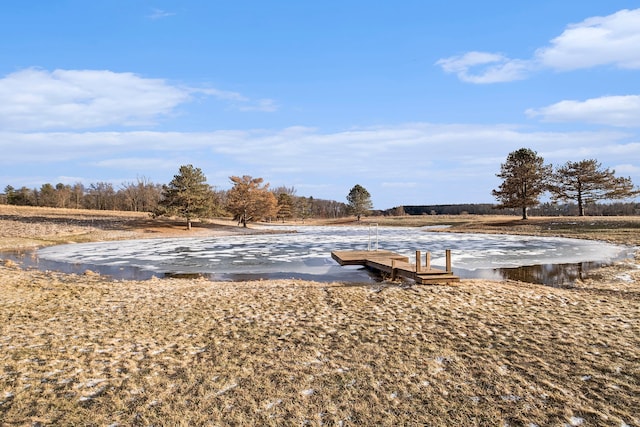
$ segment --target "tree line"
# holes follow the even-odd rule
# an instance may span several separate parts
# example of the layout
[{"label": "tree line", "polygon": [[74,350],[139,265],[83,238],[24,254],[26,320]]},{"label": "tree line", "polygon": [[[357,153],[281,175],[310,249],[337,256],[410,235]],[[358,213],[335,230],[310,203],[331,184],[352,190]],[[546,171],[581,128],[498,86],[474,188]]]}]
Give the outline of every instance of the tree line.
[{"label": "tree line", "polygon": [[350,215],[351,211],[346,203],[309,197],[297,196],[295,188],[283,186],[272,188],[260,178],[254,178],[249,176],[237,177],[230,177],[232,188],[228,190],[220,190],[208,184],[201,170],[190,165],[179,167],[179,172],[169,184],[157,184],[146,178],[138,178],[133,182],[126,182],[117,187],[107,182],[93,183],[87,186],[80,183],[71,185],[59,183],[55,185],[47,183],[38,188],[15,188],[8,184],[0,196],[0,203],[14,205],[82,209],[111,210],[148,212],[156,216],[176,215],[185,218],[189,224],[192,219],[216,216],[226,217],[233,216],[241,225],[251,221],[264,220],[278,221],[303,220],[310,218],[338,218]]},{"label": "tree line", "polygon": [[[518,209],[525,220],[529,212],[539,215],[573,215],[584,216],[587,208],[592,215],[636,215],[640,205],[635,203],[597,204],[602,200],[617,200],[636,197],[640,191],[629,178],[617,177],[614,170],[605,169],[595,158],[574,162],[570,161],[559,167],[545,164],[544,159],[533,150],[522,148],[509,154],[497,176],[503,180],[499,188],[492,191],[493,196],[499,201],[499,205],[483,204],[416,206],[400,206],[384,211],[373,211],[370,193],[363,186],[355,185],[346,196],[348,203],[296,196],[295,188],[282,186],[272,189],[261,179],[247,175],[229,177],[232,187],[228,190],[219,190],[208,184],[201,170],[190,165],[181,166],[171,182],[164,185],[155,184],[145,178],[123,184],[116,190],[111,183],[99,182],[85,187],[79,182],[72,186],[59,183],[54,186],[48,183],[37,189],[5,187],[4,194],[0,194],[0,203],[16,205],[150,212],[155,216],[179,216],[185,219],[190,229],[192,219],[216,216],[232,216],[243,226],[252,221],[269,220],[304,220],[308,218],[340,218],[354,214],[359,222],[362,216],[369,214],[395,215],[454,214],[514,214]],[[540,198],[545,193],[551,194],[551,203],[540,204]]]},{"label": "tree line", "polygon": [[145,178],[140,178],[135,182],[124,183],[118,188],[107,182],[97,182],[86,186],[81,183],[71,185],[59,183],[55,185],[48,183],[43,184],[40,188],[28,188],[24,186],[18,189],[8,184],[4,189],[4,194],[0,194],[0,203],[14,205],[82,209],[137,211],[150,211],[155,208],[161,197],[162,186],[154,183]]},{"label": "tree line", "polygon": [[[418,215],[517,215],[521,213],[519,209],[510,208],[496,209],[496,205],[491,203],[475,203],[473,204],[416,205],[404,205],[385,210],[379,212],[380,215],[389,216]],[[592,216],[627,216],[640,215],[640,203],[632,202],[613,202],[611,203],[591,203],[585,206],[585,211]],[[572,202],[564,203],[545,202],[528,209],[528,214],[535,216],[578,216],[578,205]]]}]

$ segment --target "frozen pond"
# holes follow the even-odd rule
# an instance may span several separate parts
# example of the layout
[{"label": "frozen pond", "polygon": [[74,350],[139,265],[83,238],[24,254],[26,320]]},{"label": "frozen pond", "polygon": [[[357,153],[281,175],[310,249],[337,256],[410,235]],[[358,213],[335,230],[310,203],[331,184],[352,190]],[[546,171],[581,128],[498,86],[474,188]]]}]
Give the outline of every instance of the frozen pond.
[{"label": "frozen pond", "polygon": [[118,278],[138,279],[199,274],[218,280],[237,280],[281,278],[293,278],[324,281],[374,281],[365,269],[358,267],[341,267],[329,256],[332,250],[358,250],[375,249],[377,236],[378,248],[398,252],[413,259],[415,250],[431,251],[433,267],[444,267],[444,249],[451,249],[454,272],[462,277],[469,277],[497,279],[508,277],[505,272],[519,272],[518,279],[542,283],[563,283],[565,278],[545,279],[541,276],[566,276],[597,264],[608,263],[629,255],[629,248],[599,242],[559,238],[430,232],[423,228],[393,227],[323,227],[302,226],[294,228],[272,227],[284,230],[296,230],[292,233],[192,238],[165,238],[62,245],[44,248],[37,251],[37,262],[39,267],[79,273],[89,269]]}]

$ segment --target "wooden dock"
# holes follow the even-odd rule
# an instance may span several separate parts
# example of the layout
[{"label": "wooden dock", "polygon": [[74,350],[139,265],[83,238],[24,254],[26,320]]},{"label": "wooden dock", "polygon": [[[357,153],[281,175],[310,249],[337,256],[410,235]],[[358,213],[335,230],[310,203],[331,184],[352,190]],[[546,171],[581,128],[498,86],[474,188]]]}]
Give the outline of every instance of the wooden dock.
[{"label": "wooden dock", "polygon": [[415,264],[410,263],[409,258],[393,252],[384,250],[377,250],[373,251],[333,251],[330,256],[342,266],[347,265],[362,265],[368,268],[390,275],[392,280],[398,277],[402,277],[410,279],[420,284],[441,284],[453,282],[457,282],[461,279],[453,274],[451,266],[451,255],[450,250],[446,250],[446,270],[436,269],[432,268],[430,261],[430,254],[426,252],[426,261],[424,266],[421,261],[421,252],[416,250]]}]

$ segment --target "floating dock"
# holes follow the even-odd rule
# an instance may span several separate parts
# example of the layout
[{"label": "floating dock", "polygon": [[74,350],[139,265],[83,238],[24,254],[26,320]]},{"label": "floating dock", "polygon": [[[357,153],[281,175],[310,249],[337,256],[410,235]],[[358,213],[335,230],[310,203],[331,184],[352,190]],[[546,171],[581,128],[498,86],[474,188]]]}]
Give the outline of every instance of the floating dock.
[{"label": "floating dock", "polygon": [[426,252],[426,263],[422,265],[420,251],[416,251],[415,264],[410,263],[409,258],[393,252],[384,250],[375,250],[371,251],[333,251],[330,256],[342,266],[347,265],[360,265],[389,275],[393,281],[396,277],[402,277],[413,280],[419,284],[442,284],[461,281],[459,277],[453,274],[451,266],[451,254],[450,250],[446,250],[446,270],[443,270],[431,268],[430,258],[430,254]]}]

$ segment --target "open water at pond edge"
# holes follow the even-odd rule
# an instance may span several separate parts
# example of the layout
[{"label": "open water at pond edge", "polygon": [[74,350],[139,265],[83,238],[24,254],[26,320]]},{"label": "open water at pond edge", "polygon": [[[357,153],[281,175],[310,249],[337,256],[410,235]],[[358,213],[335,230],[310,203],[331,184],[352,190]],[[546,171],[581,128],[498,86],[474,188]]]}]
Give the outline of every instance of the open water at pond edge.
[{"label": "open water at pond edge", "polygon": [[575,239],[505,235],[466,234],[430,232],[425,228],[401,227],[381,227],[373,233],[366,227],[324,227],[290,227],[295,233],[227,236],[200,238],[169,238],[85,243],[54,246],[21,253],[2,254],[2,258],[13,260],[26,267],[80,274],[88,270],[117,279],[145,280],[154,277],[204,277],[214,280],[298,279],[325,282],[374,282],[382,279],[361,266],[340,266],[329,256],[332,250],[363,250],[379,248],[400,253],[413,259],[415,251],[431,252],[432,264],[436,268],[444,266],[444,251],[451,248],[454,274],[464,278],[481,278],[491,280],[510,279],[555,286],[564,286],[584,277],[589,270],[633,255],[633,249],[601,242]]}]

